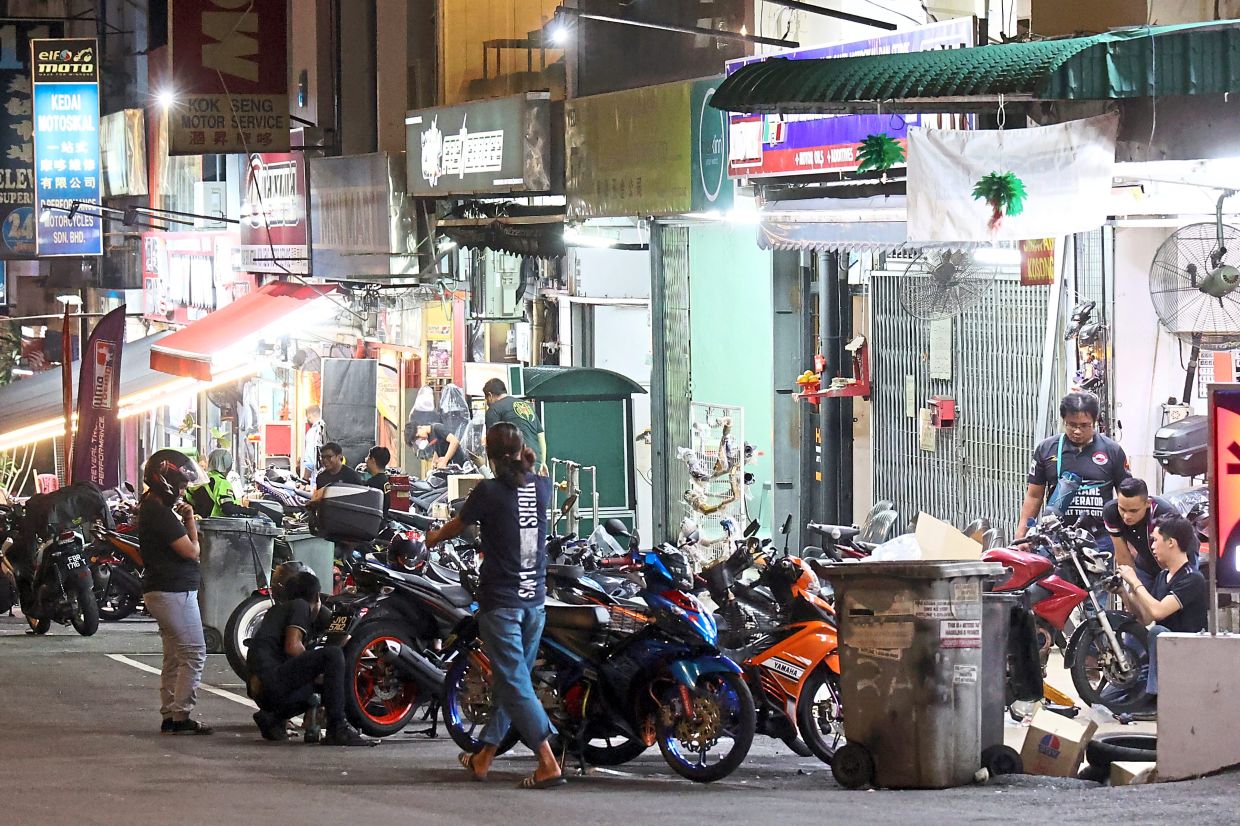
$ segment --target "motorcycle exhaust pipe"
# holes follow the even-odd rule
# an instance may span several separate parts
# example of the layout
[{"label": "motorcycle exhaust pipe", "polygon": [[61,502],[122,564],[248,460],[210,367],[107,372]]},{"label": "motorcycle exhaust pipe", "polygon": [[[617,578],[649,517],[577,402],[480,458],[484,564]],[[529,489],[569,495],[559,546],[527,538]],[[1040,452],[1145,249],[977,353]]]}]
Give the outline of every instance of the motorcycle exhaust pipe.
[{"label": "motorcycle exhaust pipe", "polygon": [[386,640],[378,652],[379,657],[386,663],[392,666],[402,678],[413,680],[421,687],[437,697],[442,694],[446,673],[424,656],[411,647],[392,640]]}]

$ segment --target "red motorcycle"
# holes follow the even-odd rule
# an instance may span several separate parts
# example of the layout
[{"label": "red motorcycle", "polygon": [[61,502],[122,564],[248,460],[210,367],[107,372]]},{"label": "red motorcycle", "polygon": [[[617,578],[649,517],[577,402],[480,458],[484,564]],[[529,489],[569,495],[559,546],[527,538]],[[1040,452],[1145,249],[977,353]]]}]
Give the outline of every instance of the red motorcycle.
[{"label": "red motorcycle", "polygon": [[1023,541],[1011,547],[984,551],[982,561],[1002,563],[1011,573],[1005,581],[992,587],[993,591],[1025,591],[1037,620],[1043,666],[1052,646],[1060,648],[1078,694],[1087,704],[1101,703],[1116,712],[1135,710],[1147,702],[1142,667],[1148,660],[1148,635],[1145,626],[1130,613],[1106,609],[1107,591],[1116,587],[1116,576],[1110,573],[1111,553],[1099,550],[1093,536],[1084,528],[1064,525],[1056,516],[1045,516]]}]

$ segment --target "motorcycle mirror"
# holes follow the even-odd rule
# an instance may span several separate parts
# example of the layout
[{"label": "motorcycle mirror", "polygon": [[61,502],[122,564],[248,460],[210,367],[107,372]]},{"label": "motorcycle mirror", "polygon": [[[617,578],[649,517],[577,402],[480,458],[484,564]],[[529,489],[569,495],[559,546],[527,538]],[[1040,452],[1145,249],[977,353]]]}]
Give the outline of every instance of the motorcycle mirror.
[{"label": "motorcycle mirror", "polygon": [[786,535],[789,533],[792,520],[792,515],[793,514],[789,513],[780,529],[780,535]]},{"label": "motorcycle mirror", "polygon": [[123,484],[124,489],[131,494],[134,494],[136,491],[134,486],[130,481],[125,481]]},{"label": "motorcycle mirror", "polygon": [[567,516],[571,511],[575,505],[578,499],[578,493],[575,491],[567,497],[561,507],[560,512],[562,516]]},{"label": "motorcycle mirror", "polygon": [[760,529],[760,523],[755,519],[748,524],[743,534],[745,538],[754,537]]}]

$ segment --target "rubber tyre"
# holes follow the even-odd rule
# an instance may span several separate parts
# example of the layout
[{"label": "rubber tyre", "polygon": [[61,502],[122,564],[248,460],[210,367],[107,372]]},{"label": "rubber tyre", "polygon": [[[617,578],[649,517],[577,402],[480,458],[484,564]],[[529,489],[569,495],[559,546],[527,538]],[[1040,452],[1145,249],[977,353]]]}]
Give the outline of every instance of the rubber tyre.
[{"label": "rubber tyre", "polygon": [[1087,744],[1085,758],[1090,767],[1101,771],[1106,770],[1109,777],[1109,769],[1112,763],[1124,761],[1147,762],[1155,762],[1157,755],[1157,736],[1152,734],[1103,734],[1094,738]]},{"label": "rubber tyre", "polygon": [[[444,725],[454,743],[465,753],[476,753],[484,745],[473,736],[475,731],[480,732],[483,725],[481,721],[474,723],[465,708],[466,696],[466,680],[472,676],[470,670],[477,667],[477,658],[481,655],[475,648],[461,652],[455,659],[445,677],[443,708]],[[497,748],[497,754],[507,753],[520,740],[515,728],[511,728]],[[488,702],[490,697],[489,683],[485,688]]]},{"label": "rubber tyre", "polygon": [[223,648],[229,664],[235,674],[245,683],[249,680],[249,671],[246,663],[248,648],[246,641],[257,629],[263,618],[274,602],[268,595],[254,594],[241,603],[230,615],[226,624],[223,639]]},{"label": "rubber tyre", "polygon": [[73,601],[76,607],[70,618],[72,626],[81,636],[86,637],[93,636],[98,630],[100,622],[99,606],[93,588],[93,580],[87,578],[78,580],[75,584]]},{"label": "rubber tyre", "polygon": [[1023,762],[1019,753],[1014,749],[1008,746],[1000,744],[989,746],[981,752],[981,766],[986,768],[991,776],[1024,774]]},{"label": "rubber tyre", "polygon": [[[345,710],[347,719],[365,734],[374,737],[385,737],[398,733],[406,726],[418,708],[428,700],[416,682],[402,680],[371,651],[382,641],[390,639],[402,645],[420,649],[405,629],[394,622],[374,622],[363,626],[344,646],[345,670]],[[375,697],[379,680],[383,682],[386,689],[395,692],[389,700]]]},{"label": "rubber tyre", "polygon": [[820,729],[814,715],[815,709],[813,699],[824,686],[831,685],[837,705],[839,701],[838,677],[825,667],[819,667],[813,671],[802,686],[796,709],[797,725],[801,738],[814,756],[830,765],[843,740],[842,733],[843,726],[842,709],[839,718],[834,724],[839,727],[841,733],[838,738],[833,737],[829,739]]},{"label": "rubber tyre", "polygon": [[813,752],[802,740],[802,739],[794,734],[789,734],[779,739],[796,755],[800,757],[810,757],[815,756]]},{"label": "rubber tyre", "polygon": [[660,722],[656,723],[656,739],[666,763],[678,774],[694,782],[706,783],[720,780],[731,774],[744,760],[751,746],[756,729],[756,714],[752,696],[742,675],[731,672],[716,672],[700,676],[696,687],[690,694],[701,696],[702,686],[707,683],[718,683],[735,695],[738,705],[736,712],[737,721],[731,734],[733,738],[732,748],[718,763],[708,766],[691,765],[677,755],[673,745],[676,738],[674,730]]},{"label": "rubber tyre", "polygon": [[587,743],[582,751],[585,762],[591,765],[607,767],[623,765],[637,758],[647,750],[648,746],[639,739],[625,739],[609,746],[600,746]]},{"label": "rubber tyre", "polygon": [[47,618],[39,619],[35,619],[28,616],[26,618],[31,631],[36,635],[43,635],[47,633],[50,628],[51,621]]},{"label": "rubber tyre", "polygon": [[842,746],[836,751],[831,763],[832,773],[837,783],[845,789],[858,789],[871,784],[875,776],[875,768],[873,758],[868,749],[857,743],[850,742]]},{"label": "rubber tyre", "polygon": [[108,622],[121,621],[134,613],[142,600],[142,590],[141,581],[130,572],[117,566],[112,566],[108,584],[104,591],[103,600],[99,602],[99,612],[101,620]]},{"label": "rubber tyre", "polygon": [[[1092,620],[1084,631],[1083,635],[1074,652],[1070,670],[1074,686],[1083,703],[1088,706],[1101,703],[1115,713],[1136,710],[1148,705],[1148,697],[1143,686],[1138,687],[1135,683],[1124,701],[1104,701],[1102,694],[1091,685],[1087,671],[1089,657],[1086,655],[1094,648],[1094,641],[1098,640],[1100,645],[1107,645],[1105,634],[1100,624]],[[1145,627],[1133,619],[1127,619],[1112,625],[1123,646],[1141,662],[1148,662],[1148,633]],[[1128,634],[1133,640],[1126,643],[1121,639]],[[1138,684],[1141,679],[1139,671],[1134,679]]]}]

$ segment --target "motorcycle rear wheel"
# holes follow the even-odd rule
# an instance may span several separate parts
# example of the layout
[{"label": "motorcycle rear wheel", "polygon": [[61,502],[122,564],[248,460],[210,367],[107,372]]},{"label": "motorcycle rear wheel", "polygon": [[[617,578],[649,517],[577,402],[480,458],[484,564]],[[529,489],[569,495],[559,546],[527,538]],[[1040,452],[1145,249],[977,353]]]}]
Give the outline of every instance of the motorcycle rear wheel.
[{"label": "motorcycle rear wheel", "polygon": [[407,632],[397,624],[389,622],[375,622],[361,628],[344,648],[346,683],[345,711],[347,718],[365,734],[374,737],[385,737],[399,732],[407,725],[417,709],[428,699],[417,684],[399,677],[391,665],[383,661],[378,652],[387,640],[418,649]]},{"label": "motorcycle rear wheel", "polygon": [[[694,708],[684,709],[682,695],[678,687],[668,691],[665,701],[671,712],[661,711],[656,714],[656,738],[664,759],[675,772],[694,782],[713,782],[727,777],[743,762],[751,746],[756,727],[755,707],[751,694],[742,676],[731,672],[716,672],[700,676],[694,689],[687,691]],[[729,740],[726,750],[715,763],[707,763],[707,756],[724,738]],[[716,717],[714,725],[708,732],[696,731],[696,727],[709,722],[709,717]]]},{"label": "motorcycle rear wheel", "polygon": [[1069,667],[1075,689],[1083,702],[1088,705],[1101,704],[1117,713],[1139,709],[1147,704],[1148,700],[1141,666],[1148,664],[1148,633],[1145,627],[1135,620],[1127,619],[1117,622],[1112,618],[1112,627],[1127,655],[1137,667],[1121,681],[1115,671],[1114,657],[1105,631],[1096,619],[1090,621],[1076,647]]},{"label": "motorcycle rear wheel", "polygon": [[71,607],[70,621],[73,627],[83,637],[94,635],[98,631],[100,620],[99,606],[93,588],[93,579],[79,579],[75,584],[69,598]]},{"label": "motorcycle rear wheel", "polygon": [[101,594],[97,594],[100,618],[104,621],[111,622],[121,621],[134,613],[142,599],[141,582],[132,573],[114,565],[110,572],[108,583]]}]

